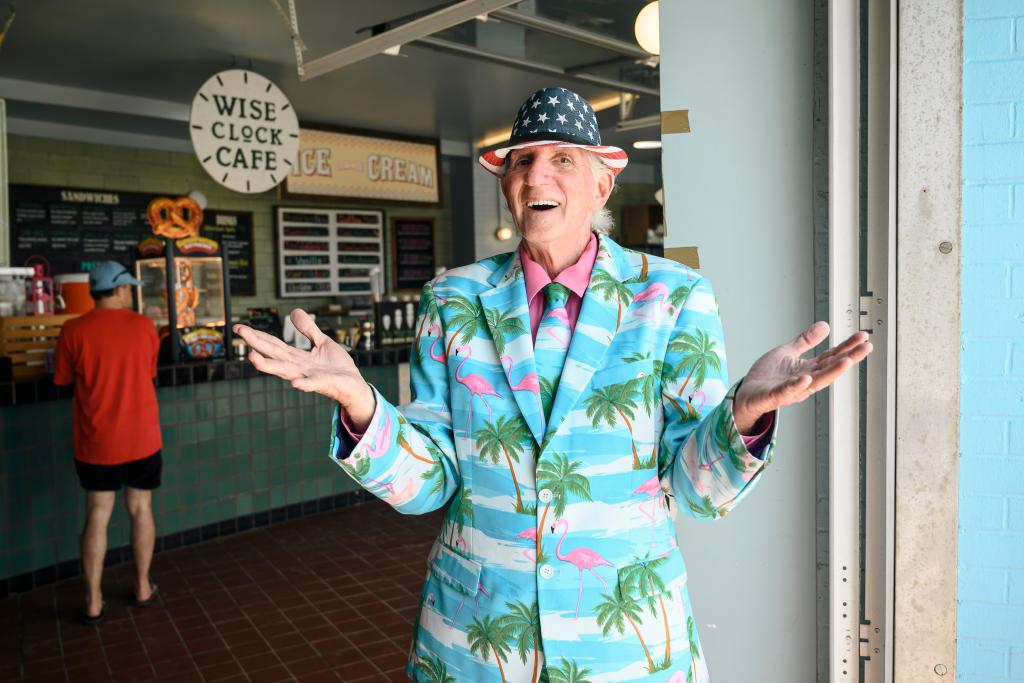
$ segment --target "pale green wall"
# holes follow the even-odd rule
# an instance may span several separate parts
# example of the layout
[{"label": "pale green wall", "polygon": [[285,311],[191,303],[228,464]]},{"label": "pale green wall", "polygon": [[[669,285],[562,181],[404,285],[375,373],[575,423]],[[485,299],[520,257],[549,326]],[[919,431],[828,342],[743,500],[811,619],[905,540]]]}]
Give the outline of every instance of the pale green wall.
[{"label": "pale green wall", "polygon": [[[232,297],[233,313],[243,313],[246,306],[277,305],[283,313],[298,305],[315,310],[332,300],[328,298],[300,299],[278,299],[274,261],[273,208],[278,203],[276,190],[260,194],[246,195],[230,191],[217,184],[201,167],[193,154],[87,143],[16,135],[9,135],[8,141],[9,183],[28,184],[176,194],[199,190],[207,196],[209,208],[253,212],[254,264],[256,279],[256,297]],[[389,226],[390,216],[434,217],[436,226],[437,264],[451,265],[450,215],[446,208],[434,209],[415,207],[379,207],[340,202],[307,205],[383,209]],[[447,174],[442,174],[443,207],[449,206]],[[385,254],[390,253],[390,243],[386,243]],[[302,205],[302,202],[286,202],[290,205]]]},{"label": "pale green wall", "polygon": [[[728,345],[730,381],[738,381],[761,353],[796,336],[814,317],[813,250],[813,3],[802,0],[708,2],[677,0],[661,3],[661,35],[673,37],[661,43],[661,110],[689,109],[691,133],[663,135],[663,171],[668,231],[665,247],[695,245],[700,249],[701,272],[714,283]],[[757,489],[724,520],[711,524],[682,520],[678,539],[689,568],[689,586],[712,681],[814,681],[816,668],[815,491],[814,406],[808,403],[782,411],[776,456]]]}]

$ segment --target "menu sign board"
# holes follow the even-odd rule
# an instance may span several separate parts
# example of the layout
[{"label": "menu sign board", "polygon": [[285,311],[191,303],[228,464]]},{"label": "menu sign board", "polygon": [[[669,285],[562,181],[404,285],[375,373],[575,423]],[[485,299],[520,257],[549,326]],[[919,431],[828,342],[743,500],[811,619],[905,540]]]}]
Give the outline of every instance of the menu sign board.
[{"label": "menu sign board", "polygon": [[[52,275],[89,271],[98,261],[113,260],[128,265],[136,261],[138,241],[152,234],[146,211],[150,201],[160,195],[145,193],[11,184],[9,188],[10,202],[10,242],[11,266],[21,266],[32,256],[42,256],[49,264]],[[226,246],[228,257],[233,251],[239,264],[239,272],[231,271],[233,286],[237,275],[252,282],[252,213],[208,210],[203,213],[207,224],[224,215],[235,216],[241,227],[232,234],[231,243]],[[239,280],[238,286],[244,291],[245,285]],[[201,233],[206,235],[208,228],[203,226]],[[211,231],[210,238],[220,237]]]},{"label": "menu sign board", "polygon": [[283,186],[285,197],[296,196],[306,198],[351,198],[438,205],[440,201],[439,178],[439,147],[435,141],[414,141],[302,128],[300,132],[299,149],[295,163]]},{"label": "menu sign board", "polygon": [[371,280],[383,269],[383,212],[362,210],[277,207],[276,213],[279,296],[283,298],[318,296],[363,296],[372,294]]},{"label": "menu sign board", "polygon": [[41,256],[49,262],[52,274],[88,271],[98,261],[115,260],[128,265],[135,260],[137,242],[152,233],[146,214],[146,208],[153,195],[140,193],[22,185],[11,185],[9,189],[11,210],[10,231],[11,265],[20,266],[31,256]]},{"label": "menu sign board", "polygon": [[206,210],[204,214],[204,225],[201,231],[202,235],[220,242],[223,257],[228,261],[230,284],[230,292],[232,296],[252,296],[256,294],[254,265],[253,260],[253,212]]},{"label": "menu sign board", "polygon": [[434,276],[434,218],[392,218],[393,243],[393,279],[395,289],[419,289]]}]

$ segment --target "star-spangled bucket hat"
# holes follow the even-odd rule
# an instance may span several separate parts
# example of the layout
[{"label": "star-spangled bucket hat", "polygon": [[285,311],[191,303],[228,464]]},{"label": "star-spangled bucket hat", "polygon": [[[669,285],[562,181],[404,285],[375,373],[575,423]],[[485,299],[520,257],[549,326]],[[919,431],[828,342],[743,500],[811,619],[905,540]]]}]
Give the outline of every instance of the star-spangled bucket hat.
[{"label": "star-spangled bucket hat", "polygon": [[516,117],[507,145],[484,153],[479,158],[479,163],[494,175],[502,175],[505,160],[510,151],[532,146],[553,145],[564,147],[577,147],[592,151],[616,176],[628,164],[627,153],[618,147],[602,145],[595,113],[585,99],[576,93],[561,87],[550,87],[538,90],[524,101]]}]

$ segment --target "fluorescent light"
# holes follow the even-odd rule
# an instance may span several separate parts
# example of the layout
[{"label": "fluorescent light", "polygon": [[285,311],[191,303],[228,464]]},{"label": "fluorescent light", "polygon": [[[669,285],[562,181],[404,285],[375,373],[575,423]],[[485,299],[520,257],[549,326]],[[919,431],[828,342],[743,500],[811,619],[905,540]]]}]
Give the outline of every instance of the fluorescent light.
[{"label": "fluorescent light", "polygon": [[643,150],[650,149],[662,149],[662,144],[660,140],[641,140],[633,142],[633,148]]}]

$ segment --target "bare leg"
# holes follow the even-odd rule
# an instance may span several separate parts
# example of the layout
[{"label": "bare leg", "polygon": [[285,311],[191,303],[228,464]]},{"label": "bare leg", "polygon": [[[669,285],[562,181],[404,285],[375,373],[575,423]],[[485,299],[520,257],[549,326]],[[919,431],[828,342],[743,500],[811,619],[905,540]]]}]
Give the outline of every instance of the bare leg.
[{"label": "bare leg", "polygon": [[86,523],[80,539],[80,545],[86,590],[85,607],[87,616],[97,616],[102,610],[102,599],[101,582],[105,556],[107,548],[107,530],[115,500],[115,491],[87,491],[87,500]]},{"label": "bare leg", "polygon": [[155,537],[155,525],[152,513],[152,491],[132,488],[125,486],[125,500],[127,509],[131,518],[131,530],[132,544],[136,570],[135,595],[138,600],[143,601],[148,599],[152,592],[152,588],[149,576],[153,553]]}]

